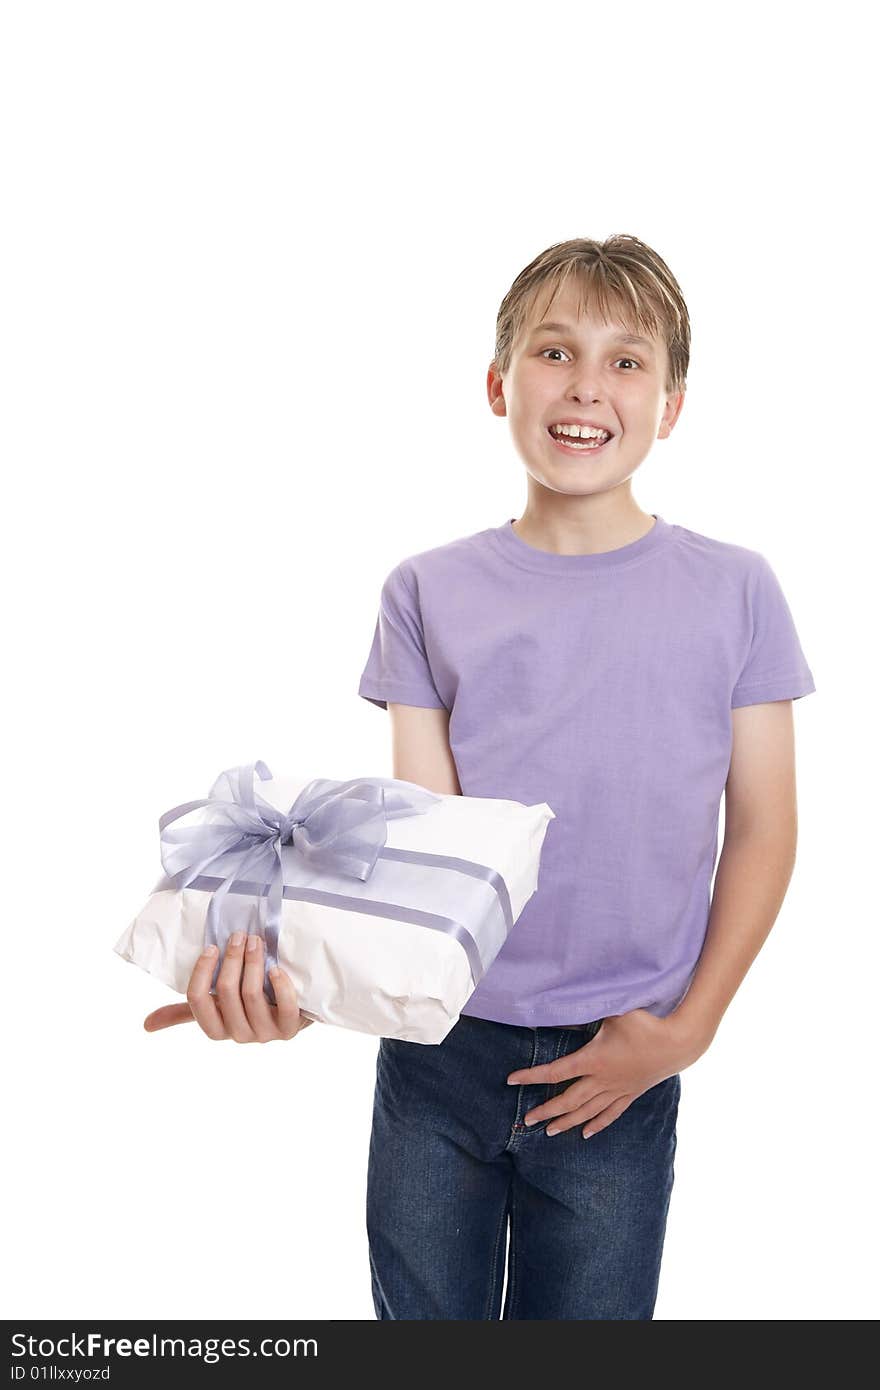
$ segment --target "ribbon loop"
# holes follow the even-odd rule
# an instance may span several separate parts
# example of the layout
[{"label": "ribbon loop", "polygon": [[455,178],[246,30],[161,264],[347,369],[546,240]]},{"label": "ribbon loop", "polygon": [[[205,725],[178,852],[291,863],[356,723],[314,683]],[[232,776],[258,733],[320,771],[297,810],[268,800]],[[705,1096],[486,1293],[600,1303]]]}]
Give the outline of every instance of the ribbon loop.
[{"label": "ribbon loop", "polygon": [[[442,797],[414,784],[386,778],[366,778],[343,781],[316,778],[303,787],[286,813],[271,805],[256,793],[255,779],[271,780],[271,773],[263,761],[222,771],[205,799],[184,803],[164,813],[159,821],[161,861],[176,890],[184,888],[222,857],[234,856],[234,867],[211,896],[206,919],[205,945],[216,944],[220,951],[211,986],[215,988],[227,941],[236,926],[229,911],[229,890],[239,879],[260,882],[263,886],[258,901],[258,926],[265,943],[264,990],[271,1004],[276,1002],[268,971],[276,965],[284,889],[281,847],[289,844],[314,868],[367,881],[386,842],[388,820],[423,813]],[[194,810],[204,811],[196,824],[186,827],[167,828]]]}]

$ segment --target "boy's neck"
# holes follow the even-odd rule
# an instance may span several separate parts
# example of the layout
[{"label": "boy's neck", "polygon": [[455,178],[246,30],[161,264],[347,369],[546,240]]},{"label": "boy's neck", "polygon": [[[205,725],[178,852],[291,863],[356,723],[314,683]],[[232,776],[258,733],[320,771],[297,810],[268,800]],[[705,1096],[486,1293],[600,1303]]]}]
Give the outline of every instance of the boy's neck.
[{"label": "boy's neck", "polygon": [[616,549],[638,540],[648,533],[656,524],[654,515],[642,511],[635,503],[624,509],[604,507],[576,517],[568,509],[564,516],[558,508],[545,509],[537,508],[530,501],[521,517],[512,522],[512,530],[523,541],[537,549],[560,555],[596,554]]}]

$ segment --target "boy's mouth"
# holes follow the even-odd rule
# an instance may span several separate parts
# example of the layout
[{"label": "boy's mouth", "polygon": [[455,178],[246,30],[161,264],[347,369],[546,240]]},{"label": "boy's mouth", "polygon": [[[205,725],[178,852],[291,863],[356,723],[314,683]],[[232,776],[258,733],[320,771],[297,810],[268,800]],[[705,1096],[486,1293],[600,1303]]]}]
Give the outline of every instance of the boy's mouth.
[{"label": "boy's mouth", "polygon": [[577,438],[565,435],[555,435],[552,431],[551,427],[547,427],[547,432],[554,445],[562,451],[570,455],[586,453],[597,453],[614,439],[614,434],[609,435],[605,438],[592,437],[584,438]]}]

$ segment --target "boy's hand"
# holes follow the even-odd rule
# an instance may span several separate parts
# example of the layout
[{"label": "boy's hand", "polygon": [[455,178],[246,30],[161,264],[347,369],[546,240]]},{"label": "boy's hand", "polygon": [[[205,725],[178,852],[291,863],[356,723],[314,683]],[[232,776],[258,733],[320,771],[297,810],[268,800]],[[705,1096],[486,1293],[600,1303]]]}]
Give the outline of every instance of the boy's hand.
[{"label": "boy's hand", "polygon": [[508,1084],[558,1083],[575,1078],[563,1093],[525,1114],[526,1125],[551,1117],[555,1123],[545,1131],[549,1136],[589,1121],[582,1132],[585,1139],[611,1124],[640,1094],[696,1061],[701,1052],[690,1039],[685,1038],[675,1020],[660,1018],[641,1008],[605,1019],[594,1039],[575,1051],[547,1064],[509,1073]]},{"label": "boy's hand", "polygon": [[218,976],[216,996],[211,995],[210,989],[218,948],[211,947],[199,957],[193,970],[187,991],[187,1002],[165,1006],[148,1015],[144,1022],[145,1031],[152,1032],[176,1024],[195,1020],[211,1040],[232,1040],[243,1043],[289,1040],[313,1021],[301,1016],[293,983],[282,969],[271,977],[278,1005],[270,1005],[263,991],[264,970],[263,941],[258,935],[247,936],[248,950],[244,949],[245,936],[242,932],[230,938]]}]

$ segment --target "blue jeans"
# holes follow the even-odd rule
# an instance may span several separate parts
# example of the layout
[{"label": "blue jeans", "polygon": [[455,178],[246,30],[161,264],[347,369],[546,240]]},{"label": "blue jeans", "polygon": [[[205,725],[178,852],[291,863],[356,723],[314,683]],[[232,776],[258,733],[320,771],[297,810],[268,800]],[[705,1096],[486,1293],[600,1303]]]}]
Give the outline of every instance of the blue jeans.
[{"label": "blue jeans", "polygon": [[[585,1045],[598,1033],[602,1020],[571,1028],[522,1027],[462,1016],[439,1046],[382,1038],[379,1043],[367,1182],[367,1226],[374,1306],[378,1319],[537,1319],[648,1320],[653,1317],[673,1174],[680,1077],[677,1073],[640,1095],[617,1119],[585,1141],[580,1123],[552,1137],[545,1134],[549,1119],[524,1127],[523,1116],[573,1083],[507,1085],[509,1072],[548,1063]],[[508,1219],[510,1223],[506,1297],[501,1311]]]}]

